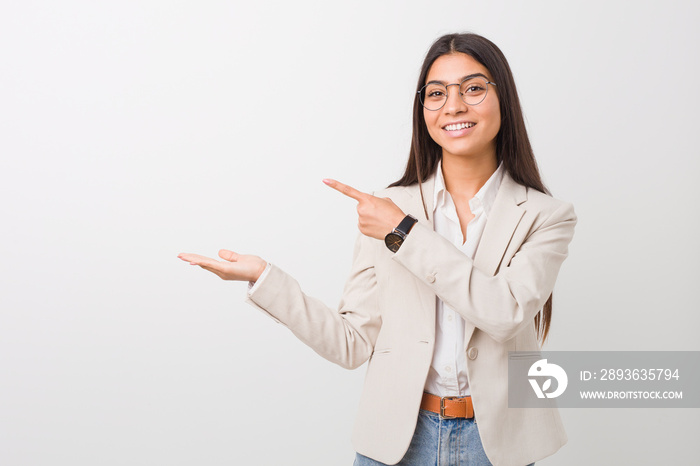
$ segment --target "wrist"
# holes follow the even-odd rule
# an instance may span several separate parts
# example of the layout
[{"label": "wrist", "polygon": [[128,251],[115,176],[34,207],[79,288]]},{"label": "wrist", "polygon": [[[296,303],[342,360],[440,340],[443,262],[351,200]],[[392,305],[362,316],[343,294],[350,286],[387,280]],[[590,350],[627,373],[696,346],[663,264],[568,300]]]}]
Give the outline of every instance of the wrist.
[{"label": "wrist", "polygon": [[249,281],[253,282],[256,282],[260,277],[263,273],[267,267],[268,263],[264,260],[261,258],[257,258],[259,259],[259,263],[256,271],[253,276],[253,278]]},{"label": "wrist", "polygon": [[388,249],[393,252],[397,252],[403,243],[406,237],[417,222],[416,218],[409,214],[404,217],[401,220],[398,224],[390,233],[386,235],[384,242]]}]

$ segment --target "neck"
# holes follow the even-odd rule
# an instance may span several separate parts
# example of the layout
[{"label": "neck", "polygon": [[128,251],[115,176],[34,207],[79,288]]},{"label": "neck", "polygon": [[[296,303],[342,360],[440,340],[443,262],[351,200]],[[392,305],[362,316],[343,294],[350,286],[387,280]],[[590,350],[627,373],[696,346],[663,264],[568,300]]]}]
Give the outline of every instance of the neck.
[{"label": "neck", "polygon": [[454,156],[443,152],[442,163],[442,171],[446,188],[452,197],[462,198],[468,200],[473,198],[474,196],[488,180],[498,167],[495,154],[489,154],[482,157],[466,158]]}]

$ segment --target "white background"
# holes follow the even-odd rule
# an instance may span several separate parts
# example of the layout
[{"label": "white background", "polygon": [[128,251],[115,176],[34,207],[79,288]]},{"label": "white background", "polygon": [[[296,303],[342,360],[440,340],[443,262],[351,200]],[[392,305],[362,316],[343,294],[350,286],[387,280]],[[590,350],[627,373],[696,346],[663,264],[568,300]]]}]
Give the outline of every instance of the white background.
[{"label": "white background", "polygon": [[[349,266],[356,229],[355,203],[321,184],[329,176],[370,192],[400,177],[409,151],[412,100],[420,65],[429,45],[443,33],[473,31],[496,42],[511,62],[543,178],[555,196],[574,203],[580,221],[555,291],[554,316],[547,350],[700,350],[698,339],[698,146],[700,13],[690,2],[406,2],[392,1],[316,2],[249,2],[236,1],[2,2],[0,28],[0,465],[350,465],[354,454],[349,438],[365,369],[346,371],[320,358],[283,327],[244,303],[245,284],[222,281],[175,258],[179,251],[215,255],[220,247],[260,255],[297,277],[306,292],[334,306],[338,302]],[[537,465],[697,464],[698,409],[561,409],[569,444]]]}]

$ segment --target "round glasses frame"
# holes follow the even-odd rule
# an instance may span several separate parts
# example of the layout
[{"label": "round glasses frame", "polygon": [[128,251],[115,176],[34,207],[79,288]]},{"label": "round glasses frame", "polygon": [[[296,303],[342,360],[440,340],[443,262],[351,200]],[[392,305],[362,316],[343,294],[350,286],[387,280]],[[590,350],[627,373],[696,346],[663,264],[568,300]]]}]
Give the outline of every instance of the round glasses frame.
[{"label": "round glasses frame", "polygon": [[472,103],[467,102],[464,97],[464,93],[460,91],[459,92],[461,100],[466,104],[472,106],[478,105],[484,101],[488,93],[488,84],[496,86],[496,83],[488,81],[487,79],[481,76],[470,76],[472,77],[467,77],[458,83],[453,83],[445,85],[440,84],[445,90],[445,97],[443,103],[437,108],[430,108],[425,105],[423,92],[430,84],[434,85],[437,83],[426,83],[417,93],[422,106],[427,110],[432,111],[437,111],[444,107],[449,97],[448,86],[458,86],[460,90],[465,82],[477,78],[484,81],[486,85],[486,92],[484,92],[483,97],[478,102]]}]

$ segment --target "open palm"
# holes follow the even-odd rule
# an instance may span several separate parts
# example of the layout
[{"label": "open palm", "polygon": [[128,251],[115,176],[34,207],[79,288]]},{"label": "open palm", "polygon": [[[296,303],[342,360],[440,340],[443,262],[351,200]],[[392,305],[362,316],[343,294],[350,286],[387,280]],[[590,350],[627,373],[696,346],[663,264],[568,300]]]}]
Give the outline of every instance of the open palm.
[{"label": "open palm", "polygon": [[190,253],[181,253],[177,256],[184,261],[188,262],[192,265],[196,265],[217,275],[224,280],[255,281],[260,277],[267,264],[262,258],[254,255],[241,255],[229,250],[223,249],[219,251],[219,257],[225,260],[219,260],[196,254]]}]

